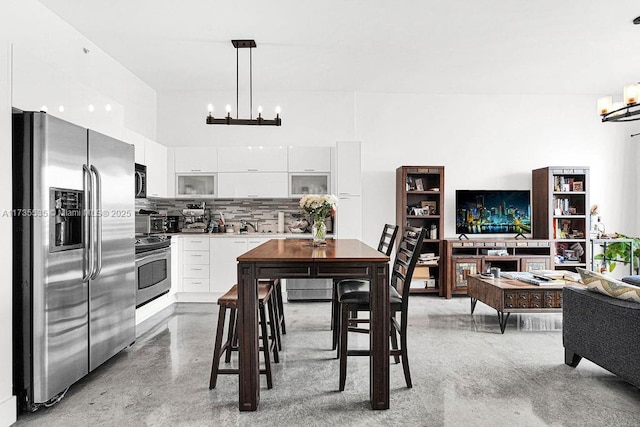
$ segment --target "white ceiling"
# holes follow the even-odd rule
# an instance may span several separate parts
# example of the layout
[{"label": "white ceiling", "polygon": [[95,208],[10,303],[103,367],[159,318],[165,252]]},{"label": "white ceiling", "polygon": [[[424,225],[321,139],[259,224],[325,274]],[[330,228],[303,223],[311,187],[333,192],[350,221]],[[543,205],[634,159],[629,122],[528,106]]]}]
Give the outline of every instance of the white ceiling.
[{"label": "white ceiling", "polygon": [[[579,94],[621,93],[623,85],[638,80],[640,72],[640,25],[633,25],[632,20],[640,14],[640,3],[636,0],[407,0],[390,1],[370,0],[276,0],[272,1],[218,0],[39,0],[156,90],[236,90],[236,52],[229,40],[247,38],[256,39],[259,48],[253,50],[254,91],[267,90],[369,91],[384,92],[488,94],[500,93]],[[248,69],[245,61],[240,64],[241,73]]]}]

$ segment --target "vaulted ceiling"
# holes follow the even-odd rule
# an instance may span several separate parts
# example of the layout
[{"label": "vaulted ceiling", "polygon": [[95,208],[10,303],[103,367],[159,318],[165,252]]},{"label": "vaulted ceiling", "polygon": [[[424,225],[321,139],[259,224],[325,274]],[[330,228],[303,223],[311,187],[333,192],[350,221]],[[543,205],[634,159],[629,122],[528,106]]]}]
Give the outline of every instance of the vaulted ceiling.
[{"label": "vaulted ceiling", "polygon": [[[277,0],[273,1],[161,0],[39,0],[46,6],[158,91],[177,90],[234,90],[236,83],[236,53],[230,39],[252,38],[259,46],[253,50],[253,72],[254,90],[329,91],[354,91],[483,94],[503,93],[562,94],[618,94],[625,84],[638,81],[640,74],[640,25],[633,25],[632,20],[640,14],[640,3],[632,0],[535,0],[414,0],[392,1],[368,0]],[[241,69],[248,67],[246,57],[241,57]]]}]

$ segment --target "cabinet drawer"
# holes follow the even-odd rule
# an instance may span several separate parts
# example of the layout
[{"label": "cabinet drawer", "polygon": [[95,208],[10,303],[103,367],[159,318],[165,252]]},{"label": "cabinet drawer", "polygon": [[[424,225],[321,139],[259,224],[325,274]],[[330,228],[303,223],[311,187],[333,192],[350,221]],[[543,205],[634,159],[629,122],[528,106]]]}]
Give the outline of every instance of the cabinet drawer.
[{"label": "cabinet drawer", "polygon": [[192,278],[190,279],[183,279],[183,291],[188,292],[209,292],[209,279],[198,279]]},{"label": "cabinet drawer", "polygon": [[204,264],[188,264],[183,266],[183,278],[202,278],[209,279],[209,266]]},{"label": "cabinet drawer", "polygon": [[183,264],[202,264],[209,265],[209,251],[197,251],[183,251]]},{"label": "cabinet drawer", "polygon": [[517,306],[518,297],[518,293],[516,292],[505,292],[505,299],[504,304],[505,308],[516,308]]},{"label": "cabinet drawer", "polygon": [[544,304],[543,292],[532,292],[530,295],[530,300],[529,300],[531,309],[532,308],[543,308]]},{"label": "cabinet drawer", "polygon": [[184,239],[183,248],[182,249],[192,251],[190,250],[209,251],[209,238],[198,238],[190,237]]}]

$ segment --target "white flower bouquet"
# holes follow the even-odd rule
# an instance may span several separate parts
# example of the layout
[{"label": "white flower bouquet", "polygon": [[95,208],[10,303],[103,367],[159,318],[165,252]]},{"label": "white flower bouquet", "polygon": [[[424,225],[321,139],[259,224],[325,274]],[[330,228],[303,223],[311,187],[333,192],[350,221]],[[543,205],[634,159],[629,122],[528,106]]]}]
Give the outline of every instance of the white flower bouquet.
[{"label": "white flower bouquet", "polygon": [[314,221],[326,219],[335,209],[337,202],[336,196],[331,194],[332,195],[306,195],[301,198],[299,203],[300,207],[310,214]]}]

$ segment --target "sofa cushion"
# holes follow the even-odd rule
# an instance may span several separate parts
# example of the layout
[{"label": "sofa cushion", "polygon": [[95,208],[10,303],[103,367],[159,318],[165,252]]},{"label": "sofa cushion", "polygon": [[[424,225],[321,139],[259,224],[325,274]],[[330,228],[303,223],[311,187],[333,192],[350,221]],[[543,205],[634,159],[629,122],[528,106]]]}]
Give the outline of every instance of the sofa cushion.
[{"label": "sofa cushion", "polygon": [[583,282],[589,290],[597,292],[619,299],[632,301],[640,303],[640,287],[629,284],[606,276],[602,274],[581,268],[577,268]]},{"label": "sofa cushion", "polygon": [[632,276],[627,276],[622,278],[621,280],[626,283],[636,286],[640,286],[640,275],[630,275]]}]

